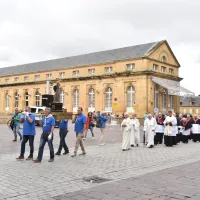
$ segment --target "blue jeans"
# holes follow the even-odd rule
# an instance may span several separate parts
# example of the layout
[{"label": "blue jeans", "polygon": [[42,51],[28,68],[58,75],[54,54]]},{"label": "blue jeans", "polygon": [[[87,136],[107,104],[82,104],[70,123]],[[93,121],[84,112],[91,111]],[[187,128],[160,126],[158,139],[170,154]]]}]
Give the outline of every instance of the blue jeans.
[{"label": "blue jeans", "polygon": [[21,154],[19,155],[24,156],[25,150],[25,146],[27,142],[28,140],[29,142],[30,150],[30,154],[28,155],[33,156],[34,148],[34,136],[32,135],[23,135],[23,139],[21,143]]},{"label": "blue jeans", "polygon": [[53,139],[53,134],[51,140],[48,140],[48,138],[49,134],[47,133],[42,133],[40,140],[39,150],[37,159],[41,161],[43,156],[44,147],[47,141],[49,147],[50,153],[50,159],[53,159],[54,158],[54,154]]},{"label": "blue jeans", "polygon": [[[94,137],[93,128],[93,126],[89,126],[90,131],[92,135],[92,137]],[[87,135],[88,129],[86,132],[85,130],[85,134],[84,136],[86,139]]]},{"label": "blue jeans", "polygon": [[22,136],[19,130],[20,128],[20,124],[14,124],[13,128],[14,138],[17,139],[17,133],[21,139]]}]

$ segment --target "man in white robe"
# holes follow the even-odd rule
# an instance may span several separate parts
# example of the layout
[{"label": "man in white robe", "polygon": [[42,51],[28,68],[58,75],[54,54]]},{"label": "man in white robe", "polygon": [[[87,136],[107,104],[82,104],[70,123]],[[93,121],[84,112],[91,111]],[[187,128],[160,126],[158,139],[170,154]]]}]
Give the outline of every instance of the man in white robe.
[{"label": "man in white robe", "polygon": [[170,111],[169,110],[168,115],[165,119],[164,123],[165,127],[164,136],[164,142],[166,146],[172,147],[174,142],[173,143],[174,139],[173,138],[177,133],[176,126],[177,128],[177,122],[176,118],[172,115],[172,111]]},{"label": "man in white robe", "polygon": [[148,116],[144,123],[144,129],[147,140],[148,141],[147,146],[149,148],[153,148],[154,146],[154,141],[155,131],[157,124],[155,118],[153,118],[151,114],[148,114]]},{"label": "man in white robe", "polygon": [[131,130],[131,126],[130,119],[128,113],[125,113],[124,115],[125,119],[123,120],[121,125],[123,132],[123,137],[122,146],[122,150],[125,151],[130,150],[130,140]]},{"label": "man in white robe", "polygon": [[131,147],[138,146],[139,146],[140,140],[140,125],[139,121],[136,117],[136,114],[133,114],[132,117],[131,121],[130,119],[131,127],[131,132],[130,143]]}]

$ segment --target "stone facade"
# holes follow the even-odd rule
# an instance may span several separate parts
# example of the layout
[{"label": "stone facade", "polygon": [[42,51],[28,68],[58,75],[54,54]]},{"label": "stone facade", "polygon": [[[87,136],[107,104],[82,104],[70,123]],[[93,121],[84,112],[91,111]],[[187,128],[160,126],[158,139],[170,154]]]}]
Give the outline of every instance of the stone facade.
[{"label": "stone facade", "polygon": [[[0,77],[0,113],[13,113],[15,106],[18,106],[21,110],[27,105],[35,106],[36,105],[41,105],[41,95],[46,93],[46,81],[49,80],[53,84],[58,80],[60,80],[62,89],[61,98],[64,103],[64,108],[75,113],[78,106],[83,106],[84,112],[93,111],[100,111],[104,110],[118,114],[121,114],[126,111],[137,113],[138,117],[142,117],[147,112],[154,112],[155,104],[155,85],[152,80],[152,76],[173,80],[180,81],[179,74],[179,64],[166,41],[161,41],[146,55],[142,57],[132,59],[115,61],[111,63],[107,63],[83,66],[58,69],[49,71],[42,71],[33,73],[9,75]],[[176,96],[170,97],[166,92],[166,96],[163,95],[163,88],[158,86],[157,106],[160,111],[166,111],[170,108],[175,111],[179,111],[180,98]],[[53,95],[53,86],[51,85],[51,91]],[[165,104],[165,108],[163,110],[163,104]]]}]

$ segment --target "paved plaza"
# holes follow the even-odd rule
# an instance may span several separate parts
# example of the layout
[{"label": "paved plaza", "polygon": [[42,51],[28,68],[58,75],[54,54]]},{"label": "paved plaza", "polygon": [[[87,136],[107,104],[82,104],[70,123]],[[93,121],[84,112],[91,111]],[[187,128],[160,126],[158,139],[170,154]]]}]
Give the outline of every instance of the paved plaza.
[{"label": "paved plaza", "polygon": [[[78,156],[72,159],[69,155],[56,157],[54,163],[48,163],[49,155],[48,147],[46,146],[42,163],[36,164],[30,161],[16,161],[15,158],[19,156],[20,142],[12,143],[13,136],[11,131],[4,125],[0,125],[1,132],[0,137],[0,199],[20,200],[25,199],[67,200],[71,199],[84,200],[107,199],[111,200],[136,199],[140,200],[147,199],[195,199],[200,199],[200,190],[199,186],[200,170],[200,143],[179,144],[176,147],[168,148],[163,145],[159,145],[152,149],[148,149],[141,144],[140,147],[135,147],[125,153],[120,150],[121,145],[122,133],[118,125],[112,128],[107,128],[106,132],[107,137],[105,146],[98,146],[100,134],[100,130],[95,130],[95,140],[92,140],[90,132],[85,143],[87,154],[86,156]],[[72,125],[70,123],[67,140],[71,154],[73,153],[75,138]],[[41,132],[41,128],[37,127],[37,135],[35,141],[35,158],[37,154],[39,139]],[[55,150],[57,150],[59,141],[58,134],[58,128],[55,132],[54,143]],[[26,156],[28,156],[29,148],[27,144],[27,151]]]}]

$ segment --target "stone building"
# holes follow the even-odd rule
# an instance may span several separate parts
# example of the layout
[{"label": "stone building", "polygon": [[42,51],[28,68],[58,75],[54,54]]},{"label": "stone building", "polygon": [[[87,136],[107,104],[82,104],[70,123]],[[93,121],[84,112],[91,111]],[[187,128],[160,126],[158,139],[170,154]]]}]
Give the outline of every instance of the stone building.
[{"label": "stone building", "polygon": [[[179,112],[180,96],[190,94],[191,92],[181,87],[179,82],[183,79],[179,77],[179,71],[180,65],[166,40],[162,41],[122,48],[111,50],[57,59],[28,64],[19,65],[5,68],[0,68],[0,113],[13,113],[15,107],[22,109],[27,105],[36,106],[41,105],[41,95],[46,93],[46,81],[48,80],[53,84],[59,79],[62,87],[61,100],[64,104],[64,108],[70,111],[76,112],[78,106],[82,106],[85,113],[89,111],[103,111],[112,112],[117,114],[121,114],[126,111],[131,112],[136,112],[138,117],[142,117],[144,113],[157,111],[166,112],[169,108]],[[53,93],[52,86],[50,91]]]},{"label": "stone building", "polygon": [[180,113],[187,114],[195,115],[194,114],[200,115],[200,96],[195,96],[197,97],[181,97],[180,100]]}]

